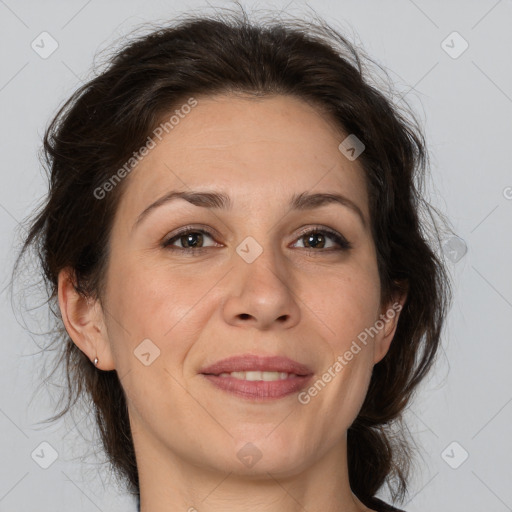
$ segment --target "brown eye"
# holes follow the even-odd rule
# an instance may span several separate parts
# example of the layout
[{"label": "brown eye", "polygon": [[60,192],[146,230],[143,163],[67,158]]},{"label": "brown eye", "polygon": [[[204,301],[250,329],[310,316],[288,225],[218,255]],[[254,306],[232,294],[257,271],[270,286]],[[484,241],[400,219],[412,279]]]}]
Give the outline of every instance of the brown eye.
[{"label": "brown eye", "polygon": [[[343,236],[336,232],[323,228],[322,229],[314,228],[304,232],[297,239],[303,241],[304,249],[310,252],[330,252],[337,251],[348,250],[353,246]],[[172,251],[179,251],[189,253],[200,252],[216,245],[205,246],[205,237],[213,240],[213,235],[209,232],[203,229],[186,228],[161,244],[163,247]]]},{"label": "brown eye", "polygon": [[303,240],[305,246],[304,248],[314,252],[322,252],[322,250],[326,251],[333,248],[331,247],[326,248],[329,239],[335,242],[339,249],[334,248],[333,250],[349,250],[352,246],[343,236],[336,232],[324,229],[312,229],[300,235],[299,240]]},{"label": "brown eye", "polygon": [[[175,249],[180,250],[193,249],[204,249],[203,245],[205,236],[213,239],[210,233],[201,229],[188,229],[181,232],[163,243],[163,247],[173,250]],[[182,246],[174,246],[174,242],[179,242]]]}]

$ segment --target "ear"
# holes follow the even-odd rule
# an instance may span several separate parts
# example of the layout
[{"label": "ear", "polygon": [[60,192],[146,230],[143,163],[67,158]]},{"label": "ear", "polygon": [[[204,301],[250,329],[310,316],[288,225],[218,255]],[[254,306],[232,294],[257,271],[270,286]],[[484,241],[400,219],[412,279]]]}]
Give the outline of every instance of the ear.
[{"label": "ear", "polygon": [[58,296],[59,306],[64,325],[68,334],[77,347],[93,362],[96,357],[98,358],[98,368],[102,370],[114,370],[115,366],[109,342],[102,308],[98,299],[94,300],[79,293],[75,287],[75,272],[69,267],[60,271],[58,278]]},{"label": "ear", "polygon": [[375,364],[382,360],[388,352],[396,330],[400,313],[404,306],[407,296],[407,290],[397,293],[389,303],[387,303],[381,311],[379,318],[376,322],[376,324],[382,326],[379,320],[384,324],[375,339],[374,350],[374,364]]}]

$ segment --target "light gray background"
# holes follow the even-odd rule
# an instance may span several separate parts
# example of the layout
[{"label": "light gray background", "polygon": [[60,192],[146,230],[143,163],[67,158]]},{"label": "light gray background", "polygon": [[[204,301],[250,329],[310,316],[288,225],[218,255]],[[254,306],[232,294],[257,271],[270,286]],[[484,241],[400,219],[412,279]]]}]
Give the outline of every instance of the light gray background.
[{"label": "light gray background", "polygon": [[[391,76],[424,123],[432,160],[431,201],[446,213],[468,250],[457,262],[449,261],[454,281],[454,303],[445,332],[444,349],[432,378],[424,385],[407,415],[409,427],[418,444],[417,471],[412,484],[406,511],[512,512],[511,460],[512,386],[510,321],[512,317],[512,280],[511,276],[512,178],[510,159],[512,128],[512,1],[434,1],[430,0],[354,1],[324,0],[310,3],[318,13],[359,40],[370,55],[389,69]],[[43,359],[36,344],[43,340],[26,332],[15,319],[7,290],[14,254],[15,228],[29,214],[47,189],[36,155],[45,126],[58,107],[88,76],[96,53],[143,21],[162,21],[192,7],[205,7],[205,2],[149,1],[42,1],[0,0],[0,90],[1,122],[0,214],[2,289],[0,313],[3,333],[0,379],[0,511],[135,511],[133,502],[106,472],[96,473],[101,458],[79,458],[93,449],[81,440],[78,431],[97,443],[90,429],[92,418],[61,421],[47,427],[38,423],[53,413],[53,388],[44,388],[33,400]],[[59,45],[53,54],[44,60],[30,46],[43,30],[49,32]],[[457,58],[450,57],[440,44],[455,30],[469,43],[468,49]],[[47,469],[42,469],[30,455],[46,441],[58,452],[58,459]],[[307,11],[302,2],[242,2],[244,6],[279,7],[296,14]],[[460,41],[448,39],[453,52],[461,48]],[[464,449],[470,456],[455,470],[451,466],[461,462]],[[214,6],[228,6],[231,2],[217,2]]]}]

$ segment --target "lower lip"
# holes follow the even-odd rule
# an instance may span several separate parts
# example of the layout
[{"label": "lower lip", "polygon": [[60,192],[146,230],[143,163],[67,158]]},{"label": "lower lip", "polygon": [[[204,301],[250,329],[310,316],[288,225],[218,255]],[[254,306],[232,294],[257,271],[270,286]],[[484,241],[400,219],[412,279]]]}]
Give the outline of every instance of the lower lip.
[{"label": "lower lip", "polygon": [[274,381],[250,381],[239,379],[232,377],[222,377],[213,375],[201,374],[215,386],[224,391],[246,399],[255,400],[269,400],[282,398],[289,395],[297,392],[306,387],[311,379],[312,375],[303,376],[299,376],[292,378]]}]

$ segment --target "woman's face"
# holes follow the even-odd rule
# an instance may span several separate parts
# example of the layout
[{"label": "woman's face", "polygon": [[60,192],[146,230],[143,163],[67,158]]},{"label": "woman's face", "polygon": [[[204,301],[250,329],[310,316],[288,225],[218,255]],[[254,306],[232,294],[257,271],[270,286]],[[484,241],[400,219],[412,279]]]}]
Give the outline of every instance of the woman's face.
[{"label": "woman's face", "polygon": [[[96,331],[96,350],[102,370],[116,369],[126,393],[136,452],[145,454],[142,463],[172,461],[226,472],[292,475],[341,450],[348,430],[363,403],[374,364],[386,355],[398,313],[372,336],[364,336],[392,306],[380,304],[380,286],[364,174],[358,162],[347,159],[338,148],[345,136],[311,106],[292,97],[279,96],[251,99],[223,95],[202,99],[165,135],[130,174],[114,221],[102,314],[104,325]],[[238,395],[214,384],[227,377],[206,377],[201,371],[219,360],[242,355],[287,357],[307,367],[310,377],[299,377],[302,387],[269,399],[268,393],[282,393],[283,382],[237,385]],[[177,197],[141,213],[171,191],[224,194],[230,207],[202,200],[202,206]],[[338,194],[346,201],[310,201],[301,208],[291,206],[292,198],[315,194]],[[327,231],[332,231],[350,243],[348,249]],[[255,390],[265,388],[267,395],[254,396]],[[191,233],[177,236],[187,226]]]}]

